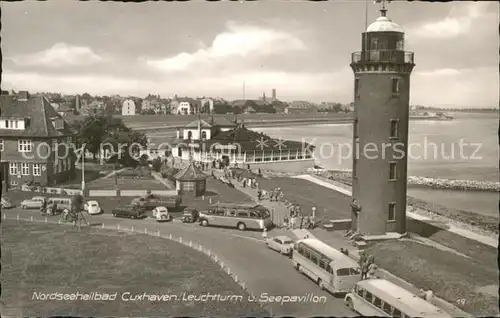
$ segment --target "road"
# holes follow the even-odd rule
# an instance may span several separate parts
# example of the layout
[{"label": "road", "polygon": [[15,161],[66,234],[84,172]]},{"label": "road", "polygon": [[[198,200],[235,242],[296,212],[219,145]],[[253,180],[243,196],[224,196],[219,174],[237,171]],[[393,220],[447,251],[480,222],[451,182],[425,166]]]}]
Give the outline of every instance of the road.
[{"label": "road", "polygon": [[[280,316],[358,316],[344,306],[343,298],[337,298],[319,289],[314,282],[296,272],[290,259],[266,248],[261,237],[261,233],[248,231],[243,232],[229,229],[211,228],[205,228],[195,224],[183,224],[178,222],[158,223],[154,219],[132,220],[115,218],[109,214],[89,216],[89,221],[93,224],[103,224],[107,227],[133,228],[139,232],[144,232],[146,228],[149,233],[160,231],[161,235],[171,235],[175,237],[182,237],[183,241],[189,240],[211,249],[238,278],[246,283],[247,289],[257,297],[265,293],[271,296],[304,296],[310,294],[317,296],[326,296],[328,300],[324,303],[283,303],[279,302],[266,303],[266,307],[273,315]],[[15,218],[19,214],[21,219],[29,220],[31,216],[38,220],[42,219],[38,210],[23,210],[15,208],[1,211],[10,219]],[[57,221],[59,216],[49,217],[49,221]]]}]

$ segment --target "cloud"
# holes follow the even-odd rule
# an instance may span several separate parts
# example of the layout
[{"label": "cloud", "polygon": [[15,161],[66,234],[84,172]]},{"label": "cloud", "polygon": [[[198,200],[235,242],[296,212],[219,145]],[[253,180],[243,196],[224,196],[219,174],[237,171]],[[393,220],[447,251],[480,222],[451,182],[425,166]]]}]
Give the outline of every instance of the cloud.
[{"label": "cloud", "polygon": [[498,104],[499,88],[500,86],[497,67],[479,67],[475,68],[453,69],[437,69],[432,71],[416,72],[412,75],[411,82],[411,100],[413,104],[418,104],[451,106],[456,105],[466,107],[492,107]]},{"label": "cloud", "polygon": [[193,53],[183,52],[172,57],[157,60],[153,60],[142,57],[140,60],[150,66],[163,71],[185,71],[191,68],[207,65],[230,57],[243,59],[252,58],[256,56],[273,55],[293,51],[302,51],[307,49],[306,45],[297,37],[289,33],[273,29],[265,28],[249,25],[244,25],[233,22],[227,22],[227,31],[217,35],[213,41],[210,47],[201,49]]},{"label": "cloud", "polygon": [[473,3],[467,3],[466,5],[457,3],[456,5],[444,19],[438,21],[434,21],[418,25],[409,30],[413,37],[422,38],[427,38],[442,39],[455,38],[470,32],[475,22],[479,20],[484,16],[491,14],[488,11],[488,3],[475,2]]},{"label": "cloud", "polygon": [[11,59],[15,64],[23,66],[35,66],[56,67],[89,65],[101,62],[105,59],[94,52],[90,48],[81,46],[74,46],[63,43],[57,43],[50,48],[37,53],[29,54],[11,58]]}]

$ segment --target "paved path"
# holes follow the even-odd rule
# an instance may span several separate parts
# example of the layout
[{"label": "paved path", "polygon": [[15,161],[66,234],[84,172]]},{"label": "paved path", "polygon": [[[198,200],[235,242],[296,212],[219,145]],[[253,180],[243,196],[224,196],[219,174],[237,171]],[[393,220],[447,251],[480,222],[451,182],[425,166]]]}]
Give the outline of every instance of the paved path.
[{"label": "paved path", "polygon": [[[259,232],[241,231],[207,227],[207,229],[196,224],[184,224],[176,222],[158,223],[151,219],[137,220],[122,219],[114,218],[108,214],[89,216],[91,224],[102,223],[109,227],[130,228],[134,226],[136,230],[143,232],[145,228],[149,232],[161,231],[161,235],[171,234],[176,237],[181,237],[185,240],[191,240],[211,249],[241,280],[245,281],[249,291],[258,296],[264,293],[277,296],[302,296],[310,294],[317,296],[327,296],[327,302],[322,304],[314,303],[269,303],[268,307],[272,314],[279,316],[294,316],[298,317],[321,316],[357,316],[345,306],[342,298],[336,298],[329,294],[320,290],[314,282],[296,272],[290,259],[266,248]],[[41,218],[39,211],[14,209],[2,211],[10,218],[16,218],[18,213],[21,218],[28,219],[32,216],[37,219]],[[56,221],[58,216],[49,219]]]},{"label": "paved path", "polygon": [[[118,170],[117,170],[107,174],[101,178],[98,179],[107,179],[125,170],[127,168],[123,168]],[[98,180],[97,178],[96,180]]]},{"label": "paved path", "polygon": [[153,177],[153,178],[157,180],[169,189],[173,190],[176,188],[175,183],[169,180],[165,180],[162,176],[161,173],[154,171],[152,171],[151,174]]},{"label": "paved path", "polygon": [[[456,225],[449,223],[447,231],[451,232],[478,242],[494,247],[498,247],[498,237],[491,237],[475,233],[471,231],[461,227],[457,227]],[[344,186],[341,186],[322,180],[311,175],[301,175],[293,177],[310,181],[320,185],[331,189],[344,194],[348,196],[352,196],[352,191]],[[407,216],[414,219],[425,222],[432,221],[432,219],[412,212],[406,212]]]}]

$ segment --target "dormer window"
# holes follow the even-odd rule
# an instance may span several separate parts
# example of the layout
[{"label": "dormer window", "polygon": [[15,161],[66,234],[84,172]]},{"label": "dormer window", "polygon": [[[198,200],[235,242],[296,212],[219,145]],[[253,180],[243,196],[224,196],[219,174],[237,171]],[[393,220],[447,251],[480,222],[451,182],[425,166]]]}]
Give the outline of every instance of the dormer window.
[{"label": "dormer window", "polygon": [[20,130],[24,130],[25,128],[25,120],[23,119],[3,119],[5,120],[0,120],[0,129],[5,129]]}]

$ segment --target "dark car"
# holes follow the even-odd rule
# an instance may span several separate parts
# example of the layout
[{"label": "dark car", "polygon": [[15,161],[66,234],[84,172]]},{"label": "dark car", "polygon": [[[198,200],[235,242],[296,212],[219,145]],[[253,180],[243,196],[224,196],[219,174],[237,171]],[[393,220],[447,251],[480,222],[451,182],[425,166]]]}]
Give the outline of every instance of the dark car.
[{"label": "dark car", "polygon": [[181,196],[176,196],[162,197],[152,194],[139,197],[132,200],[131,205],[134,206],[140,207],[144,209],[151,210],[159,206],[163,206],[169,209],[175,209],[179,208],[179,207],[182,202]]},{"label": "dark car", "polygon": [[190,208],[186,208],[184,211],[182,219],[183,224],[184,223],[193,223],[197,221],[199,217],[199,213],[196,209]]},{"label": "dark car", "polygon": [[125,207],[114,209],[112,211],[112,215],[115,217],[121,217],[135,219],[144,218],[145,216],[145,210],[142,208],[131,206],[127,206],[129,207]]}]

